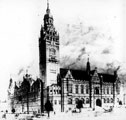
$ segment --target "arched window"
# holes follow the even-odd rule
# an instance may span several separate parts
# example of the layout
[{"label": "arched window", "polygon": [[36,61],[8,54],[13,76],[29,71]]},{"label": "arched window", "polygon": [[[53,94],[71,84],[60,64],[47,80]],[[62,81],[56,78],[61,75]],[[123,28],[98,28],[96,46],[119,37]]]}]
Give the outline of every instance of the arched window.
[{"label": "arched window", "polygon": [[89,98],[86,98],[86,104],[89,104]]},{"label": "arched window", "polygon": [[104,97],[104,103],[106,103],[106,99]]},{"label": "arched window", "polygon": [[109,103],[109,98],[107,98],[107,103]]},{"label": "arched window", "polygon": [[72,104],[72,99],[70,97],[68,100],[68,104]]},{"label": "arched window", "polygon": [[81,98],[82,104],[84,104],[85,100],[84,102],[84,98]]}]

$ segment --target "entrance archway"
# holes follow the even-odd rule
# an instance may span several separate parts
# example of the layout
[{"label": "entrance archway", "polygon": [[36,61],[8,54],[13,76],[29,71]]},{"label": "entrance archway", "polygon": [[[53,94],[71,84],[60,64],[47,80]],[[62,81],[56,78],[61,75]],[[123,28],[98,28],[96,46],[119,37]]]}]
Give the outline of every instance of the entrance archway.
[{"label": "entrance archway", "polygon": [[101,108],[101,101],[102,100],[98,99],[96,101],[96,106],[100,106]]}]

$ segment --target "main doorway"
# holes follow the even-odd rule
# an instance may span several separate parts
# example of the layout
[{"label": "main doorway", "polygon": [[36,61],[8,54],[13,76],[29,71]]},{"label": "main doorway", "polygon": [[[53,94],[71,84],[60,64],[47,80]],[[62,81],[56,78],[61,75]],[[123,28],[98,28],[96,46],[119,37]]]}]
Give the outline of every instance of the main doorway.
[{"label": "main doorway", "polygon": [[100,106],[101,108],[101,101],[102,100],[98,99],[96,101],[96,106]]}]

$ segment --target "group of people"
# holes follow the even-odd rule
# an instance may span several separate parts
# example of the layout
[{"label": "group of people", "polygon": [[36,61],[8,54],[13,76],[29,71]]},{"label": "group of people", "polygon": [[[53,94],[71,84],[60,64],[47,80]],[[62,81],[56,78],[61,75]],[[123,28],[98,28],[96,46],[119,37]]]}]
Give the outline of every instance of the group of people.
[{"label": "group of people", "polygon": [[[50,101],[48,99],[47,102],[45,104],[45,109],[47,112],[49,118],[50,116],[50,111],[53,111],[53,107]],[[81,108],[83,108],[83,104],[81,100],[79,100],[80,101],[77,101],[76,106],[77,110],[78,108],[80,113],[81,112]]]}]

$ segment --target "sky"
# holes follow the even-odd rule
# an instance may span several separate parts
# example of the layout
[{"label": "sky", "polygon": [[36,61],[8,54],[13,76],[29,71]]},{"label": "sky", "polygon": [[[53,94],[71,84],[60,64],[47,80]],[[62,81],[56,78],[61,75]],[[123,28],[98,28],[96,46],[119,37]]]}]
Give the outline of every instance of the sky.
[{"label": "sky", "polygon": [[[54,19],[54,24],[56,29],[59,33],[60,37],[60,58],[61,66],[66,68],[69,66],[72,68],[82,69],[85,68],[86,61],[89,53],[91,64],[94,68],[96,66],[100,69],[106,69],[110,68],[115,69],[119,64],[121,67],[121,72],[125,75],[126,65],[126,56],[125,51],[126,46],[125,42],[126,20],[126,4],[125,0],[49,0],[49,6]],[[0,99],[5,99],[7,96],[7,89],[9,85],[9,81],[10,77],[14,80],[22,79],[21,75],[25,74],[27,69],[30,74],[35,78],[39,76],[38,69],[38,41],[40,34],[41,25],[43,25],[43,18],[46,11],[47,5],[47,1],[45,0],[0,0],[0,75],[1,79],[0,84]]]}]

